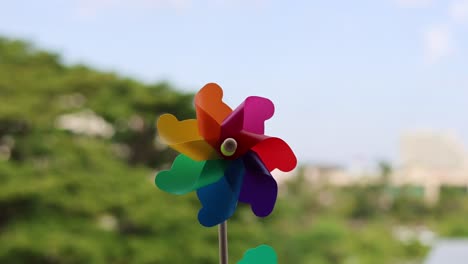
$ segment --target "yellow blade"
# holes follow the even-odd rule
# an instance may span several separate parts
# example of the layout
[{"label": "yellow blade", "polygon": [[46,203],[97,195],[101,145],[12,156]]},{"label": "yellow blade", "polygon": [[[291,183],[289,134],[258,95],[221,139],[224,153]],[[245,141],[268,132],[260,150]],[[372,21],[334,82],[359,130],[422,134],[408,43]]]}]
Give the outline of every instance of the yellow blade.
[{"label": "yellow blade", "polygon": [[172,148],[194,160],[198,161],[215,159],[220,158],[218,154],[200,135],[198,129],[198,123],[196,119],[192,119],[180,121],[174,116],[170,114],[165,114],[160,116],[157,122],[157,127],[160,138]]}]

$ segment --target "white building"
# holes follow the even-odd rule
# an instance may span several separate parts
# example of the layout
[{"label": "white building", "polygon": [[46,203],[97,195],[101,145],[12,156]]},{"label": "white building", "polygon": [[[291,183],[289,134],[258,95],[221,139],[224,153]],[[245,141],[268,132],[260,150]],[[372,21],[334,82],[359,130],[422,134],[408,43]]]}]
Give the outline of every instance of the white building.
[{"label": "white building", "polygon": [[400,164],[391,177],[391,181],[393,185],[398,186],[408,185],[424,187],[426,199],[430,202],[435,202],[438,198],[441,186],[447,186],[468,187],[468,156],[461,141],[451,134],[428,132],[423,131],[403,135],[400,147]]}]

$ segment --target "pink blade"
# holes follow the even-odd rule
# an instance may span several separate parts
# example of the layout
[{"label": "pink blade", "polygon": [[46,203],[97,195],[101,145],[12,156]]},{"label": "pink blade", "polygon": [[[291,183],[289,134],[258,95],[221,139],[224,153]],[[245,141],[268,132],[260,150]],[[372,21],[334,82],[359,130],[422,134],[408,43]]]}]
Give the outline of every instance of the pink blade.
[{"label": "pink blade", "polygon": [[250,96],[225,119],[222,124],[222,129],[226,131],[233,132],[244,131],[256,134],[264,135],[265,131],[264,124],[266,120],[270,119],[274,113],[274,105],[269,99],[261,97],[255,96]]}]

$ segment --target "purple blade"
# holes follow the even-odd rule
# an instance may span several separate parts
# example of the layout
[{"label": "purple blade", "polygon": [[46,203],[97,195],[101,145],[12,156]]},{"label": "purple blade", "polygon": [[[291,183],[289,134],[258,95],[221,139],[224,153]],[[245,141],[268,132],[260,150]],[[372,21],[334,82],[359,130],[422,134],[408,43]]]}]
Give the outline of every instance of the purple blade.
[{"label": "purple blade", "polygon": [[277,184],[275,180],[259,158],[254,152],[250,151],[244,156],[245,173],[242,186],[239,197],[239,201],[241,202],[250,204],[252,210],[257,217],[267,217],[273,210],[276,202],[278,189]]}]

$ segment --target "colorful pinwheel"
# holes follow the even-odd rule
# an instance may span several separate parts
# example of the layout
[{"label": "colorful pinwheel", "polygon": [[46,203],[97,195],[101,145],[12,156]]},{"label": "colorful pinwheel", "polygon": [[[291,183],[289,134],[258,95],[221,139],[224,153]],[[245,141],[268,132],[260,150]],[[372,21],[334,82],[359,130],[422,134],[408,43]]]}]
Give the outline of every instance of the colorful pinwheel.
[{"label": "colorful pinwheel", "polygon": [[179,121],[175,116],[168,114],[161,115],[158,120],[157,125],[159,136],[172,148],[181,153],[175,160],[170,170],[159,172],[155,180],[156,185],[164,191],[175,194],[185,194],[195,190],[202,205],[198,215],[199,222],[206,227],[214,226],[223,222],[232,216],[237,206],[238,201],[249,204],[254,214],[260,217],[268,216],[273,210],[277,196],[277,184],[270,172],[276,169],[286,172],[293,170],[297,163],[296,157],[290,147],[282,139],[265,135],[264,123],[274,115],[274,106],[272,102],[265,98],[254,96],[248,97],[240,106],[233,110],[222,101],[223,91],[217,84],[209,83],[202,88],[195,96],[195,104],[197,119]]}]

